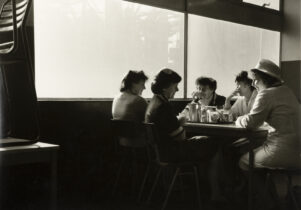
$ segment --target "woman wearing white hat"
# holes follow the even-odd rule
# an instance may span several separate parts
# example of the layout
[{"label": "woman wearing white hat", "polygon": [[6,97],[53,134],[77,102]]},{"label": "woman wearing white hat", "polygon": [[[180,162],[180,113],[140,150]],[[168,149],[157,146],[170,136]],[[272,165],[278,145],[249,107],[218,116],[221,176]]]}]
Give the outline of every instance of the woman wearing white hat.
[{"label": "woman wearing white hat", "polygon": [[[251,69],[253,80],[253,86],[257,89],[258,93],[253,106],[249,114],[239,117],[235,123],[239,126],[249,128],[255,128],[259,127],[265,123],[269,128],[268,136],[263,145],[254,150],[254,168],[300,168],[300,135],[298,135],[298,127],[300,113],[299,110],[299,103],[291,90],[283,84],[280,69],[277,65],[270,61],[263,58],[252,71]],[[239,164],[242,169],[247,170],[249,161],[248,158],[248,154],[244,154],[241,158]]]}]

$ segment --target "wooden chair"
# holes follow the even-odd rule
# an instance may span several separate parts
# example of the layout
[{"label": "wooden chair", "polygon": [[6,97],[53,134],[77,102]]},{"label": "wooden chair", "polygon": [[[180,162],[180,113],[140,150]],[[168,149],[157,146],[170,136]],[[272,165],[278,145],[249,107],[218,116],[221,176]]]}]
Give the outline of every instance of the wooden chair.
[{"label": "wooden chair", "polygon": [[[161,210],[164,210],[166,207],[171,193],[173,189],[175,183],[177,179],[180,175],[194,175],[196,191],[197,200],[200,208],[202,208],[202,204],[200,196],[199,180],[198,171],[198,166],[200,163],[197,159],[195,162],[191,161],[187,161],[183,160],[175,161],[162,160],[161,158],[160,151],[160,147],[158,143],[160,140],[157,130],[154,124],[152,123],[145,123],[148,141],[150,143],[152,150],[155,155],[153,161],[159,168],[155,177],[155,179],[150,192],[148,198],[147,202],[150,203],[153,193],[158,183],[160,177],[164,168],[171,168],[175,171],[172,177],[171,183],[168,187],[167,193],[164,200]],[[188,169],[192,169],[191,173],[184,172],[182,168]]]},{"label": "wooden chair", "polygon": [[[132,191],[137,179],[137,166],[138,162],[142,160],[143,165],[146,165],[146,169],[141,186],[139,192],[138,197],[138,201],[140,200],[142,195],[146,178],[144,178],[148,176],[150,165],[149,156],[145,134],[143,125],[144,124],[130,121],[111,119],[112,130],[113,136],[115,140],[115,146],[118,154],[121,154],[121,159],[119,167],[113,188],[112,194],[115,195],[115,194],[121,174],[124,169],[124,163],[131,163],[131,169],[133,173],[132,178]],[[144,157],[139,157],[142,155]]]},{"label": "wooden chair", "polygon": [[264,169],[260,169],[258,170],[264,172],[265,176],[264,196],[263,200],[264,199],[265,199],[268,193],[270,192],[273,197],[273,200],[278,203],[278,206],[281,206],[275,183],[274,184],[273,176],[278,175],[284,175],[287,179],[286,185],[287,193],[287,199],[288,197],[291,203],[292,201],[292,205],[294,209],[295,210],[300,210],[300,207],[298,203],[298,200],[295,195],[293,188],[292,181],[292,177],[295,176],[300,176],[301,174],[301,170],[299,169],[270,169],[266,168]]}]

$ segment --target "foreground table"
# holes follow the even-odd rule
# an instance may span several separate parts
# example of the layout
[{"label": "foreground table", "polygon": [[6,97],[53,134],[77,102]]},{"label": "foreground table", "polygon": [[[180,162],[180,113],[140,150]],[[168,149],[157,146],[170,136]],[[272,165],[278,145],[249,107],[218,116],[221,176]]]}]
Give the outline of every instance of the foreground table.
[{"label": "foreground table", "polygon": [[[0,148],[0,166],[7,166],[32,163],[49,162],[51,165],[51,201],[50,199],[51,205],[51,209],[55,210],[57,203],[57,152],[60,146],[56,145],[39,142],[38,143],[30,145],[23,146],[19,146],[5,147]],[[1,173],[1,168],[0,171]]]},{"label": "foreground table", "polygon": [[185,123],[184,125],[185,131],[201,135],[220,137],[220,139],[228,139],[225,137],[234,138],[247,138],[249,141],[249,175],[248,198],[248,208],[249,210],[253,209],[253,201],[252,197],[253,189],[252,190],[253,184],[253,173],[254,159],[253,146],[258,140],[266,138],[268,131],[265,129],[258,129],[252,130],[244,128],[236,127],[235,124],[217,124],[197,123]]}]

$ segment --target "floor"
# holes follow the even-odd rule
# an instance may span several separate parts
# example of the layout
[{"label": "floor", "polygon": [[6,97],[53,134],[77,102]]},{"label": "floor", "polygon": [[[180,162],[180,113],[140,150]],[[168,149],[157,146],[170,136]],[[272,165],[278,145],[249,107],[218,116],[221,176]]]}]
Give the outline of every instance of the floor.
[{"label": "floor", "polygon": [[[58,206],[57,210],[157,210],[161,209],[166,193],[163,181],[159,186],[149,204],[146,201],[151,183],[147,183],[142,199],[138,203],[137,198],[137,188],[130,186],[127,180],[120,184],[114,196],[112,194],[113,178],[109,178],[105,183],[96,183],[93,178],[78,181],[73,180],[67,185],[63,185],[59,179],[58,194]],[[32,171],[27,171],[20,167],[14,170],[6,169],[6,177],[1,177],[0,190],[0,210],[45,210],[49,209],[50,204],[48,191],[49,187],[49,183],[47,177],[47,168],[41,167],[37,170],[41,172],[38,177],[30,177]],[[173,192],[170,197],[166,210],[195,210],[200,209],[197,202],[194,182],[190,178],[181,184],[177,183]],[[247,201],[247,195],[243,192],[235,196],[230,196],[226,193],[230,199],[226,202],[209,202],[208,185],[206,190],[206,183],[201,183],[202,210],[242,210],[246,209]],[[287,206],[280,210],[295,210],[286,200],[282,200],[282,204]],[[11,174],[21,174],[25,177],[22,179],[15,179]],[[301,199],[301,191],[299,187],[298,195]],[[255,210],[259,210],[256,206]]]}]

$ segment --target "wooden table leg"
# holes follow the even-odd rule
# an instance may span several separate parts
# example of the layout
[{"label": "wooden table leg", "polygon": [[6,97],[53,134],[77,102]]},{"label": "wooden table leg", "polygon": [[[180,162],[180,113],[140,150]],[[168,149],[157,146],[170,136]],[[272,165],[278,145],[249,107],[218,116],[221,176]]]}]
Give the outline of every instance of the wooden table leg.
[{"label": "wooden table leg", "polygon": [[50,191],[51,195],[51,205],[50,203],[51,210],[56,210],[57,208],[57,156],[56,152],[53,152],[52,156],[51,165],[51,187]]}]

